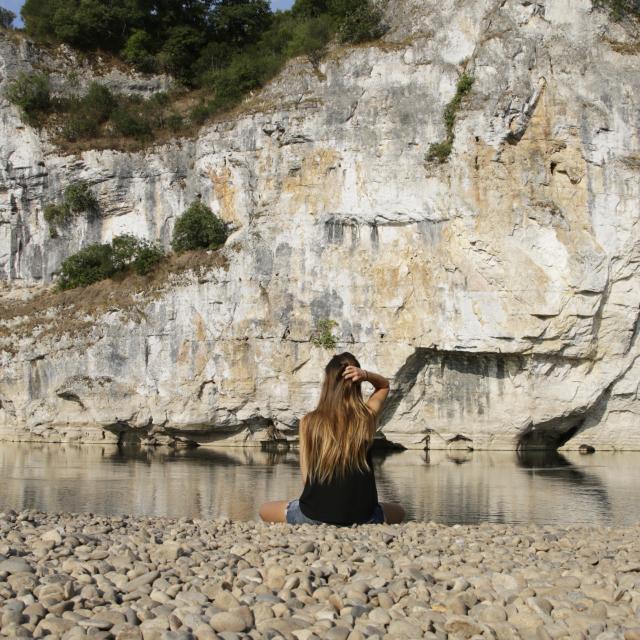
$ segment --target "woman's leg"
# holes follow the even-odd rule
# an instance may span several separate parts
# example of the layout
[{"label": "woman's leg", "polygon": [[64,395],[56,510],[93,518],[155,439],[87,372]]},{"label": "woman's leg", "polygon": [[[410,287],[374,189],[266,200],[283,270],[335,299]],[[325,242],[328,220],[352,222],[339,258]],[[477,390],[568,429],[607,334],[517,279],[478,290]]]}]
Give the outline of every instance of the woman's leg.
[{"label": "woman's leg", "polygon": [[381,503],[383,510],[385,518],[385,523],[392,524],[396,524],[401,523],[404,519],[406,515],[405,509],[399,504],[393,503]]},{"label": "woman's leg", "polygon": [[275,501],[269,502],[263,504],[260,509],[259,514],[262,520],[266,522],[278,523],[281,522],[286,522],[286,508],[289,501]]}]

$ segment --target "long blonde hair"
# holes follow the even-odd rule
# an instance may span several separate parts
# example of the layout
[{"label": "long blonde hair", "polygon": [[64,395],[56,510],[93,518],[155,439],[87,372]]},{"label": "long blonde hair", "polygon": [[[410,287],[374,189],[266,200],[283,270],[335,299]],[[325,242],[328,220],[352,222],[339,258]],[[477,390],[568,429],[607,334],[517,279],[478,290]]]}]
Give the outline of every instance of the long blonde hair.
[{"label": "long blonde hair", "polygon": [[347,366],[361,367],[358,361],[351,353],[346,352],[333,357],[325,368],[325,375],[318,405],[315,410],[309,413],[303,418],[301,426],[301,455],[310,480],[321,483],[327,482],[336,475],[343,476],[348,470],[355,469],[363,471],[369,468],[366,458],[368,449],[372,442],[376,428],[376,415],[365,403],[362,396],[361,383],[344,378],[343,374]]}]

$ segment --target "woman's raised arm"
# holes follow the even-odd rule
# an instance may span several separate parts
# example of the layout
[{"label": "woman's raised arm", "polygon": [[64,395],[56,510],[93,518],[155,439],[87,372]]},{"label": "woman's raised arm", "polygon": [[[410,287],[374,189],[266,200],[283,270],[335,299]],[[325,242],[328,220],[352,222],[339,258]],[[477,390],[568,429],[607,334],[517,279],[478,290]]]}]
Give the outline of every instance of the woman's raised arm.
[{"label": "woman's raised arm", "polygon": [[362,381],[366,381],[372,384],[375,389],[374,393],[369,397],[366,404],[373,410],[377,416],[380,412],[389,392],[389,380],[379,374],[352,366],[347,366],[342,376],[355,382]]}]

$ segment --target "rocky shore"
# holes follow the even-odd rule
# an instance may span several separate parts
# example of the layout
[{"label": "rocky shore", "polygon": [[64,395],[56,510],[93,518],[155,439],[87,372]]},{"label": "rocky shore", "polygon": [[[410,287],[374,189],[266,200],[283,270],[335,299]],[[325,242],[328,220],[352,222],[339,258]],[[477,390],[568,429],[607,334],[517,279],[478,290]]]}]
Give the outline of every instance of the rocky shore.
[{"label": "rocky shore", "polygon": [[271,638],[343,640],[433,638],[561,639],[640,640],[640,525],[624,528],[511,526],[499,524],[449,527],[428,522],[347,528],[271,525],[249,522],[59,514],[0,512],[0,599],[1,633],[3,637],[100,638],[159,640]]}]

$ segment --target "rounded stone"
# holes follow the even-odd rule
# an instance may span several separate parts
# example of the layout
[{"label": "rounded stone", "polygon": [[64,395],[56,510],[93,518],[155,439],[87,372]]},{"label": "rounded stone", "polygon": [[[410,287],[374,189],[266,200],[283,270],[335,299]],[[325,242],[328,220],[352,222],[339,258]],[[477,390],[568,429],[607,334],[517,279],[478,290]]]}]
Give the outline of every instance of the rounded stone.
[{"label": "rounded stone", "polygon": [[218,632],[234,632],[238,633],[246,630],[247,626],[243,618],[236,613],[224,611],[213,615],[209,621],[212,628]]}]

